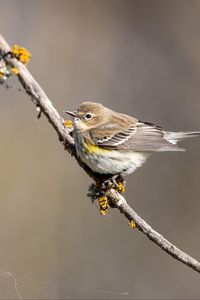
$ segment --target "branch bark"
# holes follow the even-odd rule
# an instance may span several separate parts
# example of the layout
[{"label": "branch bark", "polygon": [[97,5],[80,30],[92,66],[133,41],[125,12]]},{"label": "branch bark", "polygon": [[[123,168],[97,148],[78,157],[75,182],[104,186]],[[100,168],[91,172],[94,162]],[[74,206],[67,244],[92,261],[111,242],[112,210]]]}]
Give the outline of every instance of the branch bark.
[{"label": "branch bark", "polygon": [[[5,58],[6,62],[19,70],[19,74],[18,77],[24,89],[36,106],[40,108],[56,131],[61,142],[65,147],[71,155],[75,157],[81,167],[85,170],[88,175],[94,179],[97,179],[97,174],[95,174],[85,165],[80,161],[76,154],[74,145],[74,141],[72,137],[66,129],[63,123],[63,120],[60,116],[43,90],[30,73],[25,66],[16,59],[8,57]],[[124,197],[119,193],[115,189],[111,188],[106,193],[107,196],[112,203],[114,207],[118,208],[125,216],[129,221],[133,221],[136,223],[136,227],[152,241],[162,249],[177,260],[181,261],[183,263],[194,270],[200,273],[200,262],[178,248],[157,232],[129,206]],[[2,55],[10,51],[10,47],[4,38],[0,34],[0,54]]]}]

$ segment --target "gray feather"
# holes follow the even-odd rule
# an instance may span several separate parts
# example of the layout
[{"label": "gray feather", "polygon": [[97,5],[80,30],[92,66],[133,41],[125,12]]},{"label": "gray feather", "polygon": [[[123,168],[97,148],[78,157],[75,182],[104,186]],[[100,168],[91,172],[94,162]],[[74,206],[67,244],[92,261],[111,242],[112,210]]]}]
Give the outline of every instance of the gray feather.
[{"label": "gray feather", "polygon": [[93,141],[97,145],[105,149],[122,150],[120,151],[127,150],[138,152],[150,152],[177,151],[185,151],[185,149],[181,148],[176,144],[180,141],[186,138],[200,136],[200,132],[166,132],[160,127],[149,123],[137,121],[130,123],[125,126],[120,128],[113,133],[113,130],[107,131],[107,135],[102,137],[97,131],[91,133],[91,137]]},{"label": "gray feather", "polygon": [[188,138],[200,136],[200,131],[195,131],[191,132],[165,132],[165,139],[169,141],[170,143],[175,144],[186,138]]},{"label": "gray feather", "polygon": [[174,151],[184,151],[184,149],[177,146],[165,138],[165,133],[162,128],[149,123],[139,122],[135,125],[136,127],[135,135],[134,133],[129,140],[122,145],[121,144],[122,151],[123,149],[125,150],[130,149],[134,151],[143,152],[153,152]]}]

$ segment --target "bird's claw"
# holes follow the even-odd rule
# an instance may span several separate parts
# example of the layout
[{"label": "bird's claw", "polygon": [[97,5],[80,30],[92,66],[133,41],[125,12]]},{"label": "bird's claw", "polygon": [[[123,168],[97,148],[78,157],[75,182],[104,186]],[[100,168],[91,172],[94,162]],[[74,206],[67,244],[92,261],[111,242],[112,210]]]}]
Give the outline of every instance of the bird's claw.
[{"label": "bird's claw", "polygon": [[100,213],[101,215],[105,215],[108,213],[108,209],[113,206],[109,203],[109,201],[106,195],[106,191],[107,191],[112,188],[116,190],[120,193],[124,193],[125,191],[125,182],[122,176],[120,175],[115,175],[110,178],[102,180],[96,180],[96,184],[94,185],[93,186],[92,191],[93,189],[93,194],[92,198],[93,200],[98,199]]},{"label": "bird's claw", "polygon": [[118,192],[123,193],[125,192],[125,187],[126,183],[122,176],[120,175],[116,175],[107,179],[101,180],[96,180],[96,185],[97,189],[106,191],[112,188],[116,189]]}]

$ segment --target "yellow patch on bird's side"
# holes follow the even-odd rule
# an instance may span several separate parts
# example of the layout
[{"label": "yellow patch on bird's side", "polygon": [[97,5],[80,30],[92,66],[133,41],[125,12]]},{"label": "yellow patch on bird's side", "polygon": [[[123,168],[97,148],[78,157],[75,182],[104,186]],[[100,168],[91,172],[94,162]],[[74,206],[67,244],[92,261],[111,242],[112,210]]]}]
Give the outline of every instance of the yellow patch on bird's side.
[{"label": "yellow patch on bird's side", "polygon": [[90,153],[101,154],[106,152],[110,152],[110,150],[105,149],[93,144],[87,140],[87,142],[85,139],[84,144],[84,146],[86,150]]}]

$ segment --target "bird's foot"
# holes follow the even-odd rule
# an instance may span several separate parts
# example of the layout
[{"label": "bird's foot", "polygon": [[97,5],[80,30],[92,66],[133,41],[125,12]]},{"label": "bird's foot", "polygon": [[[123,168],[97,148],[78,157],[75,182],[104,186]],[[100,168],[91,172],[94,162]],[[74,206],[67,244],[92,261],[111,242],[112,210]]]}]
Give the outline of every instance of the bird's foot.
[{"label": "bird's foot", "polygon": [[95,180],[95,185],[93,185],[93,193],[95,189],[95,192],[92,196],[93,200],[98,199],[99,209],[101,215],[106,215],[108,212],[108,210],[111,206],[112,208],[112,203],[108,203],[110,202],[107,197],[105,192],[112,188],[116,190],[120,193],[124,193],[125,191],[125,182],[122,176],[120,175],[114,175],[114,176],[107,178],[99,178]]},{"label": "bird's foot", "polygon": [[125,188],[126,182],[122,176],[121,175],[117,175],[119,176],[115,179],[117,186],[117,191],[120,193],[124,193],[125,192]]},{"label": "bird's foot", "polygon": [[121,175],[115,175],[107,179],[104,179],[96,180],[96,185],[97,189],[106,191],[112,188],[116,189],[118,192],[123,193],[125,192],[125,187],[126,183],[124,179]]},{"label": "bird's foot", "polygon": [[125,188],[126,182],[122,176],[120,175],[116,175],[114,176],[113,176],[111,180],[112,184],[112,187],[118,191],[119,193],[123,193],[125,192]]}]

